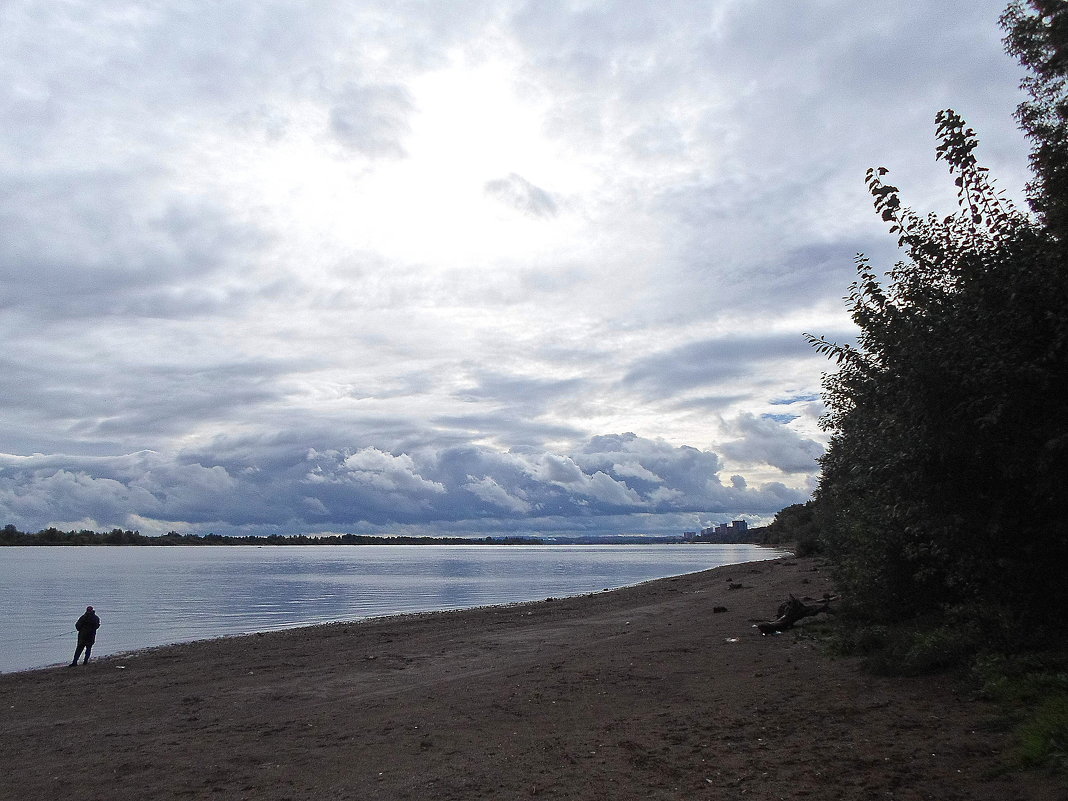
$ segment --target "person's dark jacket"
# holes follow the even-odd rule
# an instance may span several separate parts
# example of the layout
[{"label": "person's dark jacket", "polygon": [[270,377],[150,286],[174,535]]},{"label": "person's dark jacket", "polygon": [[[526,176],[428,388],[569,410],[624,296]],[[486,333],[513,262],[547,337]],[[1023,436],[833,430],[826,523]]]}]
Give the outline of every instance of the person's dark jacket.
[{"label": "person's dark jacket", "polygon": [[86,644],[91,644],[95,642],[96,631],[100,626],[100,620],[95,612],[86,612],[76,622],[75,627],[78,632],[78,637],[79,643]]}]

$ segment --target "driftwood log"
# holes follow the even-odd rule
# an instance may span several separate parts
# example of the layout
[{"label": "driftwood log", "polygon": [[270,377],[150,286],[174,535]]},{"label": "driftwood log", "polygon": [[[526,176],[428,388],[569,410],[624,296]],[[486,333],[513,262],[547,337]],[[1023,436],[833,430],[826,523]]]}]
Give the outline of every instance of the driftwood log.
[{"label": "driftwood log", "polygon": [[830,611],[830,604],[835,598],[825,593],[821,603],[814,605],[806,604],[790,595],[787,601],[779,606],[777,619],[757,624],[757,628],[765,635],[785,631],[791,628],[801,619]]}]

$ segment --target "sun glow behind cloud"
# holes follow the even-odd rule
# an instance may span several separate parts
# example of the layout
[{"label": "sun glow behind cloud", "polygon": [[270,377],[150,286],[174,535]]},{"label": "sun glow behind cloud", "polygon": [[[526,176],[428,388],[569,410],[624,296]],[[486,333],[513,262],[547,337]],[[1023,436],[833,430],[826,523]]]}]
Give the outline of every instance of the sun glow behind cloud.
[{"label": "sun glow behind cloud", "polygon": [[[220,183],[204,190],[230,195],[233,205],[247,208],[283,237],[279,245],[285,259],[302,259],[302,269],[328,271],[360,254],[375,254],[380,261],[431,271],[507,269],[508,265],[544,261],[546,268],[575,242],[586,225],[581,208],[582,194],[596,188],[594,176],[545,133],[545,104],[533,96],[520,97],[514,67],[502,61],[469,65],[457,56],[455,62],[413,79],[405,91],[403,124],[396,127],[393,152],[369,154],[334,141],[328,134],[330,109],[309,102],[290,110],[281,131],[250,146],[245,129],[237,129],[234,140],[196,149],[204,180]],[[488,184],[519,175],[526,186],[553,198],[553,215],[534,215],[486,190]],[[206,149],[215,163],[207,169],[202,165]]]},{"label": "sun glow behind cloud", "polygon": [[[8,382],[0,442],[0,513],[20,525],[96,520],[98,524],[257,530],[268,520],[294,531],[425,525],[456,530],[529,525],[508,515],[544,515],[544,525],[616,527],[627,513],[690,528],[703,513],[766,515],[808,494],[816,469],[819,375],[828,365],[803,343],[802,332],[848,338],[852,329],[841,304],[858,250],[885,264],[897,256],[864,195],[862,173],[876,162],[905,171],[911,198],[944,197],[947,184],[932,156],[930,116],[957,101],[1012,181],[1027,158],[1010,121],[1017,75],[997,47],[996,2],[866,8],[843,2],[758,8],[718,0],[655,4],[572,3],[324,4],[240,0],[194,13],[119,0],[115,12],[78,0],[58,5],[30,0],[10,6],[0,36],[0,107],[7,123],[0,132],[0,280]],[[309,484],[308,449],[318,454],[319,481]],[[353,470],[361,459],[387,468]]]}]

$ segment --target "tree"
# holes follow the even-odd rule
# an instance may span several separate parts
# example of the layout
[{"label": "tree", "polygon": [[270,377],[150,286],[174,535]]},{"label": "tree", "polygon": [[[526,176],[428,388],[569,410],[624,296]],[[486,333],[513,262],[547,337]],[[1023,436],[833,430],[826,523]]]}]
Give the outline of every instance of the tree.
[{"label": "tree", "polygon": [[773,522],[763,529],[760,539],[761,544],[779,544],[790,543],[794,545],[798,556],[808,555],[819,550],[819,533],[815,515],[815,502],[809,501],[803,504],[795,504],[785,507],[776,514]]},{"label": "tree", "polygon": [[885,182],[886,168],[869,169],[866,181],[878,212],[907,256],[881,279],[862,255],[847,303],[860,332],[856,347],[809,339],[839,364],[837,372],[824,378],[825,425],[832,433],[815,501],[826,547],[836,562],[843,591],[863,613],[875,617],[918,615],[954,604],[996,601],[1037,620],[1068,607],[1068,592],[1059,573],[1068,551],[1061,486],[1068,471],[1068,411],[1064,384],[1068,371],[1067,195],[1066,4],[1034,1],[1030,14],[1017,2],[1006,13],[1007,47],[1035,72],[1026,84],[1033,96],[1017,114],[1034,143],[1029,200],[1038,217],[1032,218],[1003,199],[975,158],[976,134],[950,109],[936,115],[937,157],[946,162],[958,188],[959,212],[946,217],[922,216],[903,205],[897,188]]},{"label": "tree", "polygon": [[1063,242],[1068,238],[1068,84],[1068,5],[1061,0],[1032,0],[1028,4],[1015,0],[1001,17],[1001,23],[1007,32],[1005,48],[1032,72],[1021,84],[1032,98],[1019,106],[1015,117],[1032,141],[1031,165],[1035,177],[1028,188],[1032,207],[1051,231]]}]

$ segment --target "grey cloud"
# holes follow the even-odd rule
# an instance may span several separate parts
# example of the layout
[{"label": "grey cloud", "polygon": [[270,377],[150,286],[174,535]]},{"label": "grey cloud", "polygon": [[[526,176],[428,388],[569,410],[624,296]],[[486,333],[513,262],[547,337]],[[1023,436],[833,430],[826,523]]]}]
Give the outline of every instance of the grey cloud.
[{"label": "grey cloud", "polygon": [[[25,152],[44,153],[53,148],[81,148],[82,155],[97,159],[111,157],[110,149],[121,142],[126,152],[141,153],[155,147],[164,147],[184,135],[195,117],[289,88],[304,70],[308,52],[331,52],[342,43],[334,41],[341,33],[325,15],[309,14],[301,3],[267,1],[259,3],[226,2],[200,7],[126,5],[120,9],[86,1],[52,5],[42,14],[30,3],[10,4],[5,9],[5,46],[0,55],[1,70],[11,78],[0,91],[0,101],[20,124],[0,134]],[[155,124],[145,126],[146,117]]]},{"label": "grey cloud", "polygon": [[[823,224],[814,210],[827,200],[806,195],[827,191],[827,181],[816,180],[806,174],[773,181],[703,177],[695,182],[680,182],[653,198],[658,211],[673,220],[677,237],[671,244],[669,299],[680,287],[688,290],[690,313],[735,320],[741,325],[784,309],[803,309],[833,293],[839,297],[854,277],[854,256],[863,250],[876,258],[892,253],[892,243],[852,238],[812,242],[811,228]],[[862,210],[869,203],[859,190],[856,199]],[[776,209],[773,214],[751,212],[755,209]]]},{"label": "grey cloud", "polygon": [[470,399],[496,402],[523,409],[527,414],[535,414],[567,397],[576,395],[588,388],[585,382],[579,379],[549,379],[526,375],[511,374],[484,368],[475,368],[472,372],[473,385],[464,388],[461,392],[464,397]]},{"label": "grey cloud", "polygon": [[133,314],[159,317],[232,308],[235,292],[221,283],[213,295],[212,283],[223,268],[233,268],[235,260],[248,260],[267,243],[264,232],[232,220],[230,215],[211,202],[175,198],[169,202],[157,198],[159,176],[89,171],[15,179],[0,177],[0,224],[7,233],[0,243],[0,293],[6,306],[49,308],[50,313],[70,317]]},{"label": "grey cloud", "polygon": [[[705,49],[705,68],[756,90],[737,96],[740,103],[757,104],[749,123],[764,125],[764,131],[752,127],[746,140],[755,163],[765,167],[794,165],[806,161],[820,163],[844,145],[840,135],[875,122],[863,116],[871,113],[873,96],[884,113],[886,124],[899,126],[911,138],[929,143],[933,114],[947,103],[1012,108],[1016,88],[1012,83],[978,80],[972,70],[988,75],[1003,73],[1012,60],[1002,52],[995,20],[1000,9],[997,3],[971,4],[967,12],[959,3],[936,6],[904,5],[872,7],[842,2],[809,7],[799,14],[783,14],[768,6],[756,12],[740,5],[727,6],[719,17],[716,35]],[[879,145],[884,155],[904,143],[884,136]],[[997,99],[985,93],[993,88],[1002,93]],[[763,150],[777,141],[779,153]],[[781,131],[791,132],[789,137],[772,136]],[[950,67],[968,63],[967,71]],[[784,40],[797,45],[784,49]],[[901,80],[907,68],[909,80]]]},{"label": "grey cloud", "polygon": [[346,146],[370,156],[404,157],[405,153],[403,142],[405,136],[410,130],[409,118],[413,111],[412,99],[406,89],[399,85],[362,85],[350,84],[339,94],[330,112],[330,127],[335,136]]},{"label": "grey cloud", "polygon": [[177,366],[139,368],[120,383],[81,397],[83,402],[91,398],[96,403],[91,408],[82,407],[84,435],[128,435],[135,431],[145,434],[175,433],[185,430],[194,422],[223,421],[253,407],[281,399],[286,392],[278,383],[278,376],[293,369],[291,364],[263,359],[250,362],[203,364],[190,369]]},{"label": "grey cloud", "polygon": [[556,454],[546,453],[538,460],[535,467],[534,475],[539,478],[552,484],[567,485],[581,482],[585,474],[576,462],[570,457]]},{"label": "grey cloud", "polygon": [[680,53],[671,33],[681,28],[708,27],[712,5],[705,2],[664,2],[653,4],[638,2],[619,2],[591,5],[559,1],[553,2],[529,2],[513,20],[516,32],[539,60],[540,67],[596,94],[622,89],[632,96],[641,92],[643,87],[666,65],[670,71]]},{"label": "grey cloud", "polygon": [[[848,2],[755,6],[711,0],[544,0],[325,3],[231,0],[200,6],[32,1],[5,5],[0,64],[0,322],[6,346],[0,450],[16,454],[0,466],[0,514],[27,528],[62,520],[238,532],[361,531],[619,530],[656,521],[682,529],[704,514],[764,514],[808,497],[818,452],[814,387],[827,364],[797,333],[767,333],[784,314],[833,329],[811,331],[844,343],[854,335],[826,323],[853,277],[853,253],[863,250],[885,267],[898,257],[863,192],[863,169],[885,163],[910,200],[952,199],[952,186],[933,159],[932,115],[945,104],[959,108],[982,135],[981,155],[1009,187],[1019,184],[1027,154],[1011,118],[1019,72],[999,50],[995,2],[866,6]],[[515,93],[530,100],[542,152],[500,153],[467,174],[465,187],[545,224],[534,254],[486,234],[477,263],[450,263],[446,231],[441,257],[401,257],[334,224],[276,199],[310,150],[355,183],[388,180],[413,140],[421,79],[440,67],[482,70],[501,63]],[[423,221],[413,216],[386,237],[419,236]],[[642,432],[591,438],[605,426]],[[790,478],[760,485],[748,471]],[[705,322],[719,334],[694,342]]]},{"label": "grey cloud", "polygon": [[391,520],[416,520],[433,508],[435,497],[445,493],[445,487],[422,473],[418,465],[406,454],[395,455],[369,447],[352,452],[309,453],[306,459],[306,471],[292,486],[293,470],[287,471],[288,480],[275,479],[273,490],[288,498],[297,487],[304,498],[316,498],[327,511],[329,520],[353,522],[363,520],[381,522]]},{"label": "grey cloud", "polygon": [[[1006,119],[1017,101],[1015,81],[994,78],[1012,69],[997,40],[997,4],[871,7],[839,2],[790,9],[711,2],[590,5],[563,2],[527,5],[515,25],[532,58],[556,84],[560,125],[587,132],[593,146],[610,148],[622,141],[643,157],[677,155],[678,179],[634,196],[674,220],[669,247],[675,259],[657,266],[662,282],[645,302],[663,314],[678,313],[678,297],[688,298],[688,312],[724,318],[731,314],[764,315],[787,304],[801,307],[849,284],[855,252],[887,254],[889,239],[873,224],[862,239],[855,224],[844,238],[833,233],[844,205],[854,212],[871,207],[861,185],[865,168],[886,162],[898,166],[903,183],[928,196],[940,177],[933,165],[933,114],[940,108],[957,105],[981,131],[986,129],[1011,170],[1021,167],[1019,141],[1005,142]],[[983,80],[969,72],[973,61]]]},{"label": "grey cloud", "polygon": [[[464,436],[484,438],[489,436],[510,444],[513,450],[541,448],[548,440],[573,440],[583,435],[582,427],[559,421],[559,412],[595,391],[588,380],[576,378],[559,379],[541,378],[531,375],[518,375],[485,368],[475,368],[470,370],[469,383],[465,382],[454,392],[457,398],[474,409],[469,413],[436,415],[430,420],[443,431],[464,432]],[[438,437],[437,444],[444,445],[444,441]]]},{"label": "grey cloud", "polygon": [[507,177],[488,181],[484,188],[486,193],[512,208],[530,216],[540,218],[555,217],[558,212],[558,206],[551,194],[516,173],[511,173]]},{"label": "grey cloud", "polygon": [[781,424],[787,424],[799,418],[800,415],[787,413],[785,414],[765,414],[761,415],[761,418],[771,420]]},{"label": "grey cloud", "polygon": [[463,485],[462,489],[469,491],[479,499],[507,515],[519,514],[526,515],[532,510],[531,504],[523,498],[510,493],[493,478],[488,476],[477,480],[473,480]]},{"label": "grey cloud", "polygon": [[171,463],[150,451],[111,458],[36,455],[22,458],[0,457],[0,508],[11,520],[32,520],[39,526],[46,522],[90,519],[109,525],[121,525],[131,514],[157,518],[166,511],[192,512],[191,519],[199,519],[197,508],[219,508],[235,487],[223,469]]},{"label": "grey cloud", "polygon": [[678,409],[689,409],[696,410],[711,414],[720,414],[731,408],[736,404],[744,401],[748,398],[748,394],[728,394],[727,393],[700,396],[672,402],[672,407]]},{"label": "grey cloud", "polygon": [[740,335],[736,337],[712,339],[684,345],[668,351],[652,354],[636,360],[624,378],[624,384],[641,390],[648,397],[665,398],[696,387],[721,387],[751,376],[777,360],[814,356],[813,351],[800,335],[782,335],[756,336]]},{"label": "grey cloud", "polygon": [[684,156],[686,149],[686,143],[682,128],[676,123],[669,120],[661,120],[644,126],[633,133],[627,138],[627,144],[636,155],[643,158],[654,158],[668,156]]},{"label": "grey cloud", "polygon": [[747,412],[738,417],[734,424],[734,430],[740,437],[721,446],[724,453],[732,458],[744,463],[763,462],[779,469],[786,473],[813,473],[816,468],[816,461],[823,453],[824,449],[819,443],[801,436],[779,421],[768,417],[759,418]]},{"label": "grey cloud", "polygon": [[458,520],[602,516],[632,513],[678,514],[745,508],[754,514],[769,513],[785,496],[800,497],[799,491],[764,487],[753,489],[735,478],[726,486],[717,475],[721,466],[715,453],[625,434],[594,437],[575,453],[507,452],[476,445],[409,453],[391,453],[375,447],[300,450],[287,446],[261,457],[247,452],[242,466],[230,458],[227,467],[201,453],[198,461],[146,451],[119,457],[0,456],[0,517],[32,529],[60,521],[93,520],[102,526],[129,525],[131,520],[185,521],[195,530],[218,525],[246,528],[286,522],[302,531],[310,526],[415,525],[432,526]]},{"label": "grey cloud", "polygon": [[190,364],[188,353],[210,344],[210,331],[205,338],[178,338],[161,342],[154,360],[129,343],[118,343],[98,359],[92,349],[79,342],[72,355],[51,353],[47,363],[8,374],[18,378],[5,394],[6,417],[18,427],[14,433],[26,452],[54,447],[54,437],[62,437],[84,450],[112,452],[148,441],[158,442],[201,425],[220,424],[251,415],[251,410],[282,402],[287,391],[280,377],[292,373],[296,366],[291,361],[263,358],[230,361],[202,356]]},{"label": "grey cloud", "polygon": [[[715,495],[722,489],[716,477],[721,467],[720,458],[714,453],[687,446],[673,446],[661,440],[651,440],[629,433],[593,437],[575,458],[587,472],[597,470],[648,485],[648,477],[634,475],[639,467],[656,477],[654,492],[660,487],[676,489],[682,492],[684,497],[695,498],[708,494]],[[619,465],[624,465],[623,473],[619,472]]]},{"label": "grey cloud", "polygon": [[583,435],[586,431],[579,425],[548,421],[526,415],[521,408],[486,411],[464,415],[440,415],[432,417],[428,422],[438,427],[432,437],[424,430],[414,431],[411,439],[404,442],[404,446],[415,447],[426,443],[438,447],[445,447],[476,439],[493,438],[510,443],[513,450],[542,449],[547,441],[573,440]]}]

